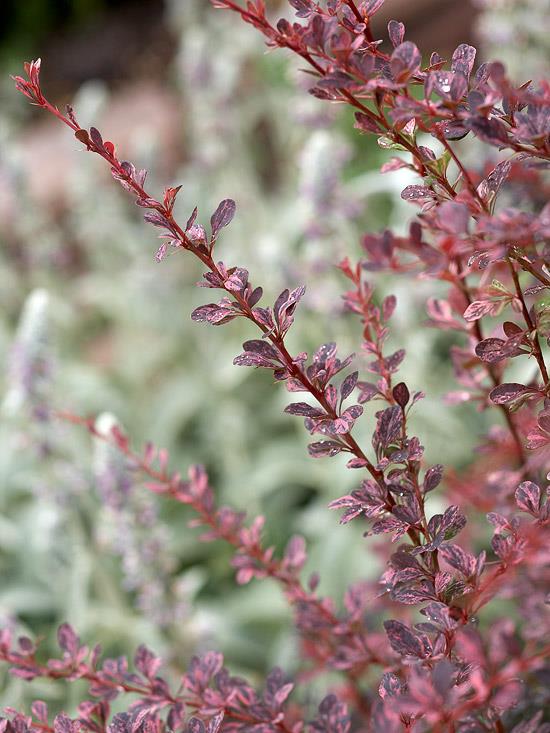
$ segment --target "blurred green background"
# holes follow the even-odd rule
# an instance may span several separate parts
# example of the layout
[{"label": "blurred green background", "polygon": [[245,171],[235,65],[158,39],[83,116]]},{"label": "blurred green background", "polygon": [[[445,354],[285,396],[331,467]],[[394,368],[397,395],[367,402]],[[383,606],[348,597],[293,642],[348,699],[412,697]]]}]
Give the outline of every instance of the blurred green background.
[{"label": "blurred green background", "polygon": [[[85,0],[4,2],[0,47],[0,344],[3,362],[0,437],[0,615],[4,622],[45,639],[50,649],[58,623],[68,619],[88,642],[100,641],[108,653],[128,653],[143,641],[167,656],[177,671],[197,649],[215,647],[224,652],[232,669],[254,675],[277,663],[292,671],[299,662],[285,603],[269,581],[236,588],[226,546],[200,544],[184,509],[146,494],[110,453],[93,444],[81,430],[41,419],[41,406],[50,405],[87,415],[114,413],[138,447],[148,439],[168,449],[174,469],[204,462],[221,502],[268,516],[266,539],[281,549],[292,533],[305,534],[310,555],[308,569],[321,571],[321,589],[339,599],[350,580],[374,576],[377,568],[360,528],[338,526],[326,503],[351,489],[358,478],[344,469],[344,460],[313,461],[306,456],[307,436],[300,421],[282,413],[289,395],[265,373],[232,366],[242,341],[255,335],[238,321],[219,329],[192,323],[188,314],[212,294],[194,286],[202,270],[180,253],[155,263],[156,236],[98,159],[82,155],[72,135],[16,94],[8,75],[19,73],[24,60],[42,55],[44,90],[60,106],[71,99],[83,127],[95,124],[126,158],[149,170],[149,187],[158,193],[163,186],[183,183],[176,212],[184,221],[196,203],[204,224],[222,197],[237,200],[238,216],[219,240],[219,255],[228,263],[246,266],[271,302],[284,287],[307,283],[308,290],[289,340],[293,351],[314,350],[320,343],[336,339],[343,354],[360,350],[360,324],[342,313],[340,294],[346,285],[333,266],[345,255],[360,256],[360,234],[389,226],[402,232],[415,212],[398,197],[407,180],[401,172],[380,176],[377,171],[387,154],[352,128],[352,115],[310,97],[298,64],[284,53],[266,53],[260,36],[234,16],[213,10],[206,0],[129,1]],[[441,397],[453,385],[448,353],[453,337],[419,328],[425,319],[424,302],[435,286],[379,277],[379,293],[396,292],[399,301],[390,348],[405,345],[409,354],[400,373],[411,387],[429,393],[417,410],[415,429],[421,438],[430,435],[426,457],[458,467],[466,465],[485,418],[463,407],[443,411]],[[538,3],[483,2],[476,8],[452,2],[389,2],[387,17],[405,17],[412,40],[446,55],[460,42],[473,41],[497,14],[502,34],[520,4],[530,19],[541,11]],[[71,707],[62,688],[10,679],[3,672],[3,702],[16,707],[38,697]],[[368,446],[373,422],[366,416],[358,425],[359,436]],[[118,503],[104,499],[109,492],[126,498]],[[286,12],[286,3],[271,2],[274,11]],[[485,49],[499,39],[485,33]],[[355,361],[366,379],[362,354]]]}]

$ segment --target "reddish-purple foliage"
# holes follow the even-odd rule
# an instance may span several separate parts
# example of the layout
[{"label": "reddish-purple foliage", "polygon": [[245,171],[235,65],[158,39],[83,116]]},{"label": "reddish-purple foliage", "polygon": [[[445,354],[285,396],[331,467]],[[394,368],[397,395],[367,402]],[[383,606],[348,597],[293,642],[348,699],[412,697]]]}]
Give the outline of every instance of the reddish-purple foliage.
[{"label": "reddish-purple foliage", "polygon": [[[172,215],[178,188],[168,188],[159,201],[144,189],[146,173],[117,158],[114,146],[95,129],[81,129],[71,108],[64,115],[43,96],[39,79],[40,61],[25,65],[28,78],[15,77],[17,89],[73,129],[76,138],[110,165],[113,175],[147,211],[144,219],[161,230],[160,261],[169,248],[184,249],[200,259],[207,270],[199,286],[225,291],[221,301],[196,308],[191,318],[220,326],[239,316],[253,322],[262,337],[246,341],[234,364],[266,368],[291,391],[305,395],[285,408],[302,419],[314,440],[308,448],[313,458],[348,454],[347,467],[364,472],[357,488],[329,505],[342,511],[341,522],[365,521],[367,534],[390,534],[392,545],[380,584],[360,583],[348,589],[340,612],[335,601],[318,595],[316,574],[303,586],[300,576],[307,555],[302,537],[292,538],[282,558],[262,543],[263,517],[247,522],[244,513],[218,506],[204,470],[194,466],[186,480],[168,470],[166,452],[134,453],[128,438],[115,428],[109,436],[98,434],[92,421],[63,415],[113,444],[148,481],[148,489],[192,507],[204,541],[221,539],[233,546],[238,583],[269,577],[277,580],[293,609],[307,674],[334,671],[342,677],[338,697],[331,693],[322,701],[315,720],[305,723],[304,699],[285,704],[293,686],[275,669],[260,693],[224,669],[221,655],[212,652],[193,660],[177,693],[158,674],[160,661],[142,646],[130,673],[126,659],[100,661],[98,650],[89,651],[66,624],[59,631],[62,658],[39,663],[33,642],[3,634],[0,655],[20,678],[86,679],[93,701],[82,702],[76,721],[60,715],[50,724],[45,704],[36,702],[29,717],[12,710],[0,726],[15,733],[30,731],[135,733],[187,729],[189,733],[299,731],[346,733],[350,728],[378,733],[438,731],[548,733],[550,724],[544,720],[550,670],[548,595],[550,578],[548,481],[550,464],[550,383],[543,350],[550,344],[550,304],[541,297],[550,286],[550,206],[536,192],[545,191],[544,172],[550,157],[550,84],[515,86],[498,62],[475,67],[475,48],[462,43],[448,64],[434,52],[427,64],[398,21],[388,23],[389,42],[374,39],[370,22],[385,0],[289,0],[299,21],[271,24],[262,1],[212,0],[214,6],[234,11],[265,35],[269,46],[290,49],[312,68],[314,96],[354,107],[360,132],[378,135],[379,146],[407,154],[387,161],[383,173],[406,167],[422,180],[405,188],[401,197],[421,208],[406,237],[386,232],[363,237],[364,258],[356,264],[346,259],[338,266],[351,286],[344,296],[345,307],[360,318],[370,382],[347,370],[355,357],[338,355],[336,343],[321,344],[312,356],[290,353],[284,341],[305,288],[283,290],[272,307],[259,306],[263,289],[251,286],[247,269],[227,266],[213,257],[218,235],[235,215],[235,203],[227,198],[212,215],[210,236],[197,221],[196,208],[183,228]],[[458,390],[447,396],[450,404],[470,401],[503,417],[483,438],[471,467],[461,474],[425,464],[421,440],[410,433],[410,412],[423,395],[395,378],[406,355],[403,348],[388,354],[386,344],[396,300],[391,294],[380,303],[364,276],[373,271],[416,274],[447,284],[448,295],[427,301],[428,326],[457,332],[461,344],[450,349]],[[483,169],[470,170],[462,162],[452,141],[474,137],[490,147]],[[352,431],[368,401],[380,402],[370,448],[360,446]],[[426,496],[443,482],[454,503],[431,517],[425,508]],[[494,606],[490,625],[477,626],[480,612],[497,597],[505,597],[515,610],[509,618]],[[506,377],[512,359],[530,360],[533,369],[524,384]],[[125,713],[109,718],[109,702],[124,691],[138,696]],[[485,512],[494,534],[488,546],[475,511]],[[417,140],[422,132],[432,137],[432,147]],[[505,191],[509,205],[497,207],[497,198]]]}]

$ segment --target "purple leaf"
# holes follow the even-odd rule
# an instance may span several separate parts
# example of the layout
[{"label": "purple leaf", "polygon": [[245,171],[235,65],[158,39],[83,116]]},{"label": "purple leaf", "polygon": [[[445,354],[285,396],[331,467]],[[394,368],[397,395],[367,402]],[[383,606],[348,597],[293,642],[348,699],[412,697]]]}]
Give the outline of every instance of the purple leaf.
[{"label": "purple leaf", "polygon": [[355,80],[347,73],[340,71],[334,71],[334,72],[323,77],[317,84],[316,88],[323,90],[327,89],[331,90],[335,90],[351,88],[356,84]]},{"label": "purple leaf", "polygon": [[451,70],[455,73],[460,73],[468,80],[470,77],[474,65],[476,54],[476,49],[472,46],[465,44],[460,44],[456,49],[452,55]]},{"label": "purple leaf", "polygon": [[316,408],[304,402],[298,402],[296,403],[292,403],[286,406],[284,410],[287,413],[300,416],[315,418],[323,416],[325,413],[318,408]]},{"label": "purple leaf", "polygon": [[492,170],[486,178],[482,180],[477,189],[478,193],[485,202],[491,202],[498,193],[502,185],[510,173],[511,167],[511,161],[502,161]]},{"label": "purple leaf", "polygon": [[223,655],[217,652],[210,651],[198,656],[193,656],[188,666],[188,670],[183,679],[183,683],[186,688],[192,691],[198,692],[204,690],[209,684],[212,678],[222,669],[223,663]]},{"label": "purple leaf", "polygon": [[527,440],[526,445],[529,450],[537,450],[542,448],[550,444],[550,435],[547,431],[543,432],[537,429],[534,429],[529,432],[527,436]]},{"label": "purple leaf", "polygon": [[464,75],[458,72],[454,74],[451,82],[451,86],[450,90],[449,95],[452,101],[459,102],[466,93],[468,89],[468,81]]},{"label": "purple leaf", "polygon": [[[388,370],[391,373],[395,373],[403,361],[406,354],[405,349],[400,349],[395,352],[383,360],[384,369]],[[379,370],[375,365],[376,363],[370,365],[372,371],[378,372]]]},{"label": "purple leaf", "polygon": [[25,654],[32,654],[36,650],[36,646],[29,637],[23,636],[18,637],[18,644],[21,651]]},{"label": "purple leaf", "polygon": [[235,214],[236,208],[235,200],[230,199],[224,199],[218,206],[211,218],[212,238],[215,240],[221,228],[226,227],[232,220]]},{"label": "purple leaf", "polygon": [[334,694],[330,694],[324,698],[318,708],[319,714],[317,718],[310,723],[311,730],[317,733],[348,733],[350,726],[350,716],[346,705],[340,702]]},{"label": "purple leaf", "polygon": [[151,652],[145,645],[140,645],[137,650],[134,658],[134,662],[136,669],[149,679],[153,679],[156,675],[162,663],[162,660]]},{"label": "purple leaf", "polygon": [[327,457],[331,457],[337,454],[343,450],[344,446],[335,441],[327,440],[312,443],[308,445],[308,454],[314,458]]},{"label": "purple leaf", "polygon": [[393,388],[392,393],[393,396],[398,405],[403,409],[405,408],[408,403],[410,399],[410,393],[407,386],[404,382],[400,382]]},{"label": "purple leaf", "polygon": [[248,304],[250,308],[254,307],[258,303],[261,298],[263,294],[263,289],[260,287],[256,287],[252,292],[248,298]]},{"label": "purple leaf", "polygon": [[189,719],[187,726],[187,733],[206,733],[206,729],[203,721],[195,717]]},{"label": "purple leaf", "polygon": [[99,148],[103,149],[104,143],[101,135],[98,129],[94,127],[90,127],[89,136],[93,143]]},{"label": "purple leaf", "polygon": [[392,541],[396,541],[408,531],[409,525],[393,517],[386,517],[375,522],[370,533],[375,535],[385,533],[395,533]]},{"label": "purple leaf", "polygon": [[402,43],[393,51],[390,62],[391,69],[394,79],[398,82],[405,82],[420,69],[421,61],[421,55],[416,45],[409,41]]},{"label": "purple leaf", "polygon": [[506,127],[503,122],[494,118],[477,117],[469,121],[469,125],[476,136],[487,143],[498,146],[502,146],[508,142],[508,135]]},{"label": "purple leaf", "polygon": [[289,0],[290,5],[296,10],[296,16],[300,18],[306,18],[310,16],[312,12],[311,0]]},{"label": "purple leaf", "polygon": [[464,550],[459,546],[455,544],[442,544],[438,550],[439,556],[443,558],[449,565],[460,572],[467,578],[473,575],[476,570],[476,561],[474,556]]},{"label": "purple leaf", "polygon": [[186,233],[195,223],[197,216],[198,212],[198,208],[196,206],[188,219],[185,228]]},{"label": "purple leaf", "polygon": [[177,195],[181,189],[183,185],[180,185],[176,187],[170,187],[166,188],[164,194],[163,203],[166,209],[171,213],[174,207],[175,202]]},{"label": "purple leaf", "polygon": [[399,710],[391,699],[386,701],[378,700],[373,706],[371,721],[371,725],[368,730],[372,733],[402,733],[404,729]]},{"label": "purple leaf", "polygon": [[79,650],[80,644],[79,638],[71,626],[67,623],[62,623],[58,629],[57,636],[58,643],[62,650],[72,657],[76,656]]},{"label": "purple leaf", "polygon": [[504,383],[499,385],[491,390],[489,397],[494,404],[509,404],[534,392],[534,390],[522,384],[516,383]]},{"label": "purple leaf", "polygon": [[45,702],[39,700],[32,702],[31,709],[32,713],[37,720],[42,723],[48,724],[48,707]]},{"label": "purple leaf", "polygon": [[225,288],[230,291],[242,292],[247,285],[249,272],[243,268],[234,268],[228,272],[229,276],[224,282]]},{"label": "purple leaf", "polygon": [[481,341],[476,344],[475,351],[476,355],[483,361],[487,363],[495,363],[501,361],[509,356],[504,349],[506,342],[505,340],[498,338],[488,338]]},{"label": "purple leaf", "polygon": [[393,620],[384,621],[384,626],[391,646],[397,653],[403,656],[411,656],[419,658],[424,658],[424,646],[420,640],[409,628],[399,621]]},{"label": "purple leaf", "polygon": [[271,359],[278,360],[279,354],[277,350],[270,344],[266,341],[259,339],[252,339],[243,343],[244,352],[254,353],[262,356],[266,359]]},{"label": "purple leaf", "polygon": [[289,541],[286,548],[284,558],[286,563],[290,568],[300,570],[305,563],[307,558],[306,551],[305,541],[303,537],[295,534]]},{"label": "purple leaf", "polygon": [[391,591],[390,596],[392,600],[405,605],[415,605],[434,598],[433,589],[424,589],[420,586],[416,587],[403,587],[399,586]]},{"label": "purple leaf", "polygon": [[403,421],[403,413],[399,406],[392,406],[379,413],[379,417],[375,437],[380,444],[385,448],[395,440],[400,434]]},{"label": "purple leaf", "polygon": [[389,321],[394,313],[397,305],[397,298],[393,295],[389,295],[384,298],[382,305],[382,320],[385,322]]},{"label": "purple leaf", "polygon": [[378,388],[375,384],[367,382],[358,382],[357,385],[361,393],[358,399],[359,403],[363,404],[369,401],[374,397],[380,393]]},{"label": "purple leaf", "polygon": [[423,186],[414,184],[406,187],[401,193],[401,198],[408,201],[422,201],[433,200],[435,197],[434,192],[430,188]]},{"label": "purple leaf", "polygon": [[54,733],[77,733],[80,731],[81,725],[78,720],[74,721],[70,718],[64,713],[60,713],[55,717],[54,722]]},{"label": "purple leaf", "polygon": [[[87,131],[83,129],[79,129],[74,132],[75,136],[79,141],[88,146],[90,143],[90,137],[88,131]],[[115,172],[115,169],[112,169],[113,172]]]},{"label": "purple leaf", "polygon": [[190,241],[194,244],[206,244],[207,239],[205,230],[203,226],[199,224],[192,224],[186,231],[187,236]]},{"label": "purple leaf", "polygon": [[155,257],[157,261],[157,262],[161,262],[164,258],[166,255],[168,247],[168,244],[165,242],[163,242],[156,252]]},{"label": "purple leaf", "polygon": [[463,316],[466,321],[471,322],[478,320],[486,315],[490,315],[494,314],[496,305],[494,301],[487,300],[481,301],[474,301],[465,309]]},{"label": "purple leaf", "polygon": [[274,329],[274,323],[271,312],[269,308],[258,307],[254,308],[253,312],[255,319],[269,330]]},{"label": "purple leaf", "polygon": [[523,481],[518,487],[515,492],[515,496],[516,502],[520,509],[536,517],[539,513],[542,495],[540,487],[531,481]]},{"label": "purple leaf", "polygon": [[282,672],[280,668],[274,668],[269,674],[266,680],[265,688],[263,696],[264,701],[271,710],[280,710],[282,706],[294,687],[293,683],[286,683]]},{"label": "purple leaf", "polygon": [[160,227],[171,227],[169,220],[158,211],[154,211],[152,212],[147,212],[143,217],[145,221],[155,226]]},{"label": "purple leaf", "polygon": [[550,410],[543,410],[538,416],[537,422],[539,427],[546,432],[550,433]]},{"label": "purple leaf", "polygon": [[236,357],[233,362],[235,365],[261,367],[273,369],[279,369],[282,365],[277,350],[265,341],[257,339],[248,341],[243,344],[244,353]]},{"label": "purple leaf", "polygon": [[341,400],[344,400],[351,395],[357,384],[358,378],[358,372],[356,371],[346,377],[341,386],[340,391]]},{"label": "purple leaf", "polygon": [[354,127],[362,132],[379,133],[381,132],[380,128],[377,123],[368,116],[360,112],[355,112],[355,122]]},{"label": "purple leaf", "polygon": [[444,468],[442,464],[436,464],[428,469],[425,474],[423,486],[425,494],[433,490],[438,486],[442,479]]},{"label": "purple leaf", "polygon": [[231,308],[224,305],[214,304],[212,303],[196,308],[191,315],[192,320],[198,322],[206,322],[215,325],[221,325],[226,323],[235,318],[238,314]]},{"label": "purple leaf", "polygon": [[449,608],[446,604],[439,602],[432,602],[420,611],[420,613],[427,617],[435,625],[442,629],[454,629],[457,625],[456,621],[450,616]]},{"label": "purple leaf", "polygon": [[213,716],[209,721],[207,727],[207,733],[216,733],[220,730],[225,714],[223,710],[221,712]]},{"label": "purple leaf", "polygon": [[531,296],[536,295],[545,290],[550,286],[544,285],[538,285],[524,289],[524,295],[527,296]]},{"label": "purple leaf", "polygon": [[381,8],[385,1],[386,0],[364,0],[363,5],[363,12],[368,16],[372,16]]},{"label": "purple leaf", "polygon": [[434,90],[438,95],[444,99],[451,99],[451,87],[454,75],[451,71],[436,70],[429,73],[426,80],[425,89],[426,96],[429,97]]},{"label": "purple leaf", "polygon": [[510,680],[501,685],[494,693],[491,701],[495,708],[500,711],[506,710],[517,706],[523,694],[523,683],[518,680]]},{"label": "purple leaf", "polygon": [[420,521],[421,515],[416,503],[409,506],[405,505],[406,504],[394,506],[392,510],[392,514],[401,521],[408,524],[413,525]]},{"label": "purple leaf", "polygon": [[286,334],[293,322],[294,313],[298,304],[305,292],[305,287],[301,286],[289,292],[287,288],[279,295],[274,305],[273,312],[275,320],[282,335]]},{"label": "purple leaf", "polygon": [[405,32],[405,28],[404,24],[395,20],[390,20],[388,24],[388,32],[390,40],[394,48],[400,45],[403,41]]},{"label": "purple leaf", "polygon": [[375,482],[364,481],[359,489],[355,490],[350,494],[333,501],[329,505],[329,509],[346,509],[340,519],[340,524],[345,524],[361,514],[369,517],[378,515],[384,507],[385,501],[385,496],[383,490]]},{"label": "purple leaf", "polygon": [[498,533],[502,533],[511,530],[511,527],[507,519],[502,515],[496,512],[489,512],[486,516],[488,521],[493,525]]},{"label": "purple leaf", "polygon": [[335,435],[348,433],[353,427],[355,420],[363,413],[363,408],[359,405],[353,405],[348,408],[337,418],[331,421],[326,421],[324,424],[327,432]]},{"label": "purple leaf", "polygon": [[463,204],[452,201],[446,201],[438,207],[437,213],[438,223],[442,230],[451,234],[464,234],[468,231],[469,213],[468,208]]},{"label": "purple leaf", "polygon": [[466,519],[462,512],[458,506],[451,506],[446,509],[442,518],[440,531],[444,534],[444,539],[447,540],[455,536],[466,524]]},{"label": "purple leaf", "polygon": [[383,699],[401,694],[403,690],[402,684],[397,676],[390,672],[386,672],[383,676],[379,688],[379,696]]}]

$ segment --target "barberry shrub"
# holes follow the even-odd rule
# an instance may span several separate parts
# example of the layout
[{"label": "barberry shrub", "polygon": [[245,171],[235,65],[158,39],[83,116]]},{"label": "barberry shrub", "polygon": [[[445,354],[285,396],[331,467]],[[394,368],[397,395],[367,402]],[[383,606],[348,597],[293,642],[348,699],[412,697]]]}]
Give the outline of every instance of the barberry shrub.
[{"label": "barberry shrub", "polygon": [[[196,208],[183,225],[172,214],[179,188],[167,188],[158,200],[146,188],[146,172],[117,157],[115,146],[95,128],[81,129],[72,107],[63,113],[46,99],[40,85],[40,60],[25,65],[27,78],[15,77],[17,90],[72,129],[79,143],[108,162],[113,176],[145,211],[144,219],[160,231],[159,262],[171,250],[183,250],[201,260],[206,272],[198,286],[223,291],[221,299],[195,309],[192,320],[219,326],[244,317],[257,332],[233,363],[270,370],[294,397],[285,412],[304,418],[311,457],[325,459],[342,454],[359,476],[357,488],[329,505],[342,513],[340,523],[363,522],[366,535],[391,535],[385,546],[387,565],[378,583],[360,582],[349,588],[341,604],[318,594],[318,574],[302,582],[306,551],[303,538],[293,536],[281,558],[262,541],[263,516],[248,521],[242,511],[218,506],[204,468],[192,466],[186,479],[170,468],[167,454],[150,446],[136,452],[120,427],[59,412],[56,416],[83,426],[119,453],[153,492],[192,507],[204,541],[222,540],[233,546],[237,583],[269,577],[277,581],[293,609],[305,677],[330,671],[340,680],[312,713],[306,696],[276,668],[259,691],[229,672],[216,651],[194,657],[181,681],[171,684],[160,674],[161,660],[143,646],[137,650],[132,669],[124,658],[102,660],[99,647],[88,648],[67,623],[58,630],[61,657],[44,661],[32,640],[1,633],[0,656],[18,678],[85,681],[88,692],[72,718],[61,712],[53,721],[44,702],[36,701],[29,712],[10,709],[0,724],[1,733],[37,732],[150,733],[184,730],[194,733],[299,733],[307,728],[320,733],[427,731],[548,733],[549,621],[547,606],[550,575],[548,486],[550,462],[550,381],[545,360],[550,339],[550,210],[545,173],[550,157],[550,86],[548,82],[515,84],[499,62],[475,66],[476,50],[465,43],[456,49],[449,64],[434,52],[427,62],[398,21],[389,21],[387,38],[376,40],[370,22],[385,0],[288,0],[298,20],[270,22],[262,0],[249,0],[245,7],[232,0],[212,0],[215,7],[233,11],[264,34],[270,47],[287,48],[311,67],[312,95],[353,107],[358,131],[377,136],[380,147],[392,152],[381,173],[406,168],[419,179],[400,194],[419,209],[405,236],[366,233],[360,262],[347,258],[338,265],[349,285],[343,303],[360,320],[368,380],[351,367],[355,357],[338,355],[336,343],[324,343],[311,355],[290,352],[286,339],[305,287],[283,290],[272,307],[261,305],[262,288],[253,286],[245,267],[225,265],[217,256],[218,239],[235,215],[235,201],[226,198],[211,216],[209,231],[199,223]],[[424,393],[397,380],[405,350],[389,353],[386,346],[397,299],[391,295],[378,299],[367,277],[380,270],[442,282],[448,296],[427,301],[428,326],[457,333],[451,356],[458,388],[447,396],[447,411],[466,401],[496,416],[470,467],[462,474],[424,463],[421,439],[411,434],[410,417]],[[370,447],[361,445],[353,430],[367,402],[378,404]],[[440,514],[429,511],[427,499],[441,484],[450,502]],[[123,711],[110,716],[113,700],[129,696]],[[486,521],[492,526],[492,539],[487,541]]]}]

